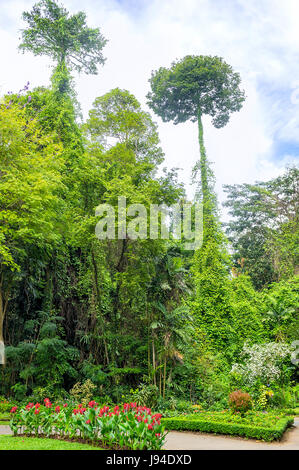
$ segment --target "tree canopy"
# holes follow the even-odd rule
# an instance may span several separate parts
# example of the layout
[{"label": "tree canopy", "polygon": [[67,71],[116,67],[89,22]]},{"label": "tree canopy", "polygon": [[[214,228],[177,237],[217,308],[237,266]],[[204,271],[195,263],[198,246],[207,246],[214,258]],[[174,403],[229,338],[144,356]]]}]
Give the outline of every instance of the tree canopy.
[{"label": "tree canopy", "polygon": [[86,23],[86,15],[83,11],[72,15],[62,6],[53,0],[43,0],[33,6],[32,10],[23,13],[23,20],[29,25],[22,30],[22,42],[18,48],[24,52],[29,51],[36,55],[46,55],[50,57],[59,64],[65,63],[71,69],[89,74],[97,74],[97,66],[104,64],[105,60],[103,56],[102,51],[107,41],[100,32],[99,28],[89,28]]},{"label": "tree canopy", "polygon": [[189,120],[198,121],[198,113],[211,116],[214,126],[218,128],[226,125],[232,112],[239,111],[245,98],[244,91],[240,90],[240,77],[221,57],[203,56],[193,56],[189,55],[173,63],[169,69],[162,67],[152,74],[150,79],[151,91],[147,95],[149,107],[166,122],[173,121],[175,125]]}]

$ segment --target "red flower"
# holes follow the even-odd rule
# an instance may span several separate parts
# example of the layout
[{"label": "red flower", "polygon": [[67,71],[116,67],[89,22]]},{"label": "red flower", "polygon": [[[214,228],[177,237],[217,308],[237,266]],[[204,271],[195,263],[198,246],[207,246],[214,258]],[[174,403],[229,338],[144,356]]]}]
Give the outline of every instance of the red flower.
[{"label": "red flower", "polygon": [[12,408],[10,412],[11,413],[15,413],[16,412],[18,407],[16,406],[12,407]]},{"label": "red flower", "polygon": [[38,407],[37,409],[35,409],[34,413],[35,415],[39,414],[40,410]]},{"label": "red flower", "polygon": [[153,429],[153,425],[151,424],[149,424],[148,427],[149,430],[152,430]]},{"label": "red flower", "polygon": [[57,413],[61,412],[60,411],[60,406],[56,406],[55,411]]},{"label": "red flower", "polygon": [[69,405],[66,403],[62,406],[65,408]]},{"label": "red flower", "polygon": [[87,419],[86,424],[90,424],[91,422],[92,421],[88,420]]}]

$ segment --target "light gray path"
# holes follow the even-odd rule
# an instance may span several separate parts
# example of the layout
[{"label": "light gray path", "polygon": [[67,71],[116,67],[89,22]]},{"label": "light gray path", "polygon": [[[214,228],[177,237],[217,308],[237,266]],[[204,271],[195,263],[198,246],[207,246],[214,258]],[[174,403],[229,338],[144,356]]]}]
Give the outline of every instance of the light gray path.
[{"label": "light gray path", "polygon": [[0,435],[8,435],[12,434],[12,433],[9,426],[7,425],[0,425]]},{"label": "light gray path", "polygon": [[293,427],[286,431],[282,440],[278,442],[268,443],[252,440],[247,440],[242,438],[208,434],[192,432],[170,432],[167,437],[164,449],[169,450],[299,450],[299,418],[295,418]]}]

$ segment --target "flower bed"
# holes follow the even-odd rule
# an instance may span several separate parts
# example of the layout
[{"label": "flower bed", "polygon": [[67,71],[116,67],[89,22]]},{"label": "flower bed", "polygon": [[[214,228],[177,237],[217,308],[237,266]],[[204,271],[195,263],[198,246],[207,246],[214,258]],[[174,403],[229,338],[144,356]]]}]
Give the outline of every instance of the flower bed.
[{"label": "flower bed", "polygon": [[287,428],[293,424],[293,418],[280,415],[267,414],[260,412],[249,412],[243,417],[239,414],[235,414],[228,412],[205,412],[203,411],[196,414],[164,418],[162,421],[167,430],[184,430],[233,435],[244,437],[269,441],[280,439]]},{"label": "flower bed", "polygon": [[13,407],[11,411],[12,417],[10,426],[15,436],[21,434],[28,436],[58,437],[62,439],[82,440],[109,448],[140,450],[158,450],[162,448],[166,435],[164,428],[160,423],[161,414],[153,414],[149,408],[137,406],[135,402],[121,406],[116,406],[111,410],[106,406],[99,408],[96,402],[92,401],[85,407],[81,404],[74,408],[66,403],[62,405],[54,405],[46,398],[43,405],[31,403],[20,409]]}]

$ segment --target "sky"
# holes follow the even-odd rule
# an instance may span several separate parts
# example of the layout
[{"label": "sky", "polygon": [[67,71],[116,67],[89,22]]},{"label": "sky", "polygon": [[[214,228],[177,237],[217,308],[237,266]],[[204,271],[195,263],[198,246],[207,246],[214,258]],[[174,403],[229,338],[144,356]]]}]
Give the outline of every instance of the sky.
[{"label": "sky", "polygon": [[[146,94],[149,90],[149,79],[151,72],[161,66],[169,67],[173,61],[188,55],[215,55],[223,57],[241,76],[243,88],[246,94],[246,100],[241,111],[233,115],[225,128],[215,129],[208,118],[204,118],[204,130],[207,153],[216,177],[216,191],[221,204],[225,199],[223,185],[267,180],[283,173],[285,167],[299,162],[299,0],[84,0],[64,0],[63,4],[72,13],[83,9],[87,13],[88,24],[92,27],[99,27],[108,42],[103,52],[107,60],[96,76],[74,74],[78,96],[85,119],[95,98],[117,87],[128,90],[135,95],[146,111],[150,111],[146,104]],[[38,85],[48,85],[53,65],[47,57],[35,57],[29,53],[21,54],[17,49],[24,24],[20,16],[24,10],[29,10],[35,2],[30,0],[0,0],[0,93],[20,90],[29,80],[31,89]],[[191,169],[199,156],[196,124],[189,122],[175,126],[171,123],[164,123],[151,112],[154,120],[158,125],[161,144],[165,154],[164,166],[179,168],[179,180],[185,183],[188,196],[192,196],[194,189],[190,184]]]}]

